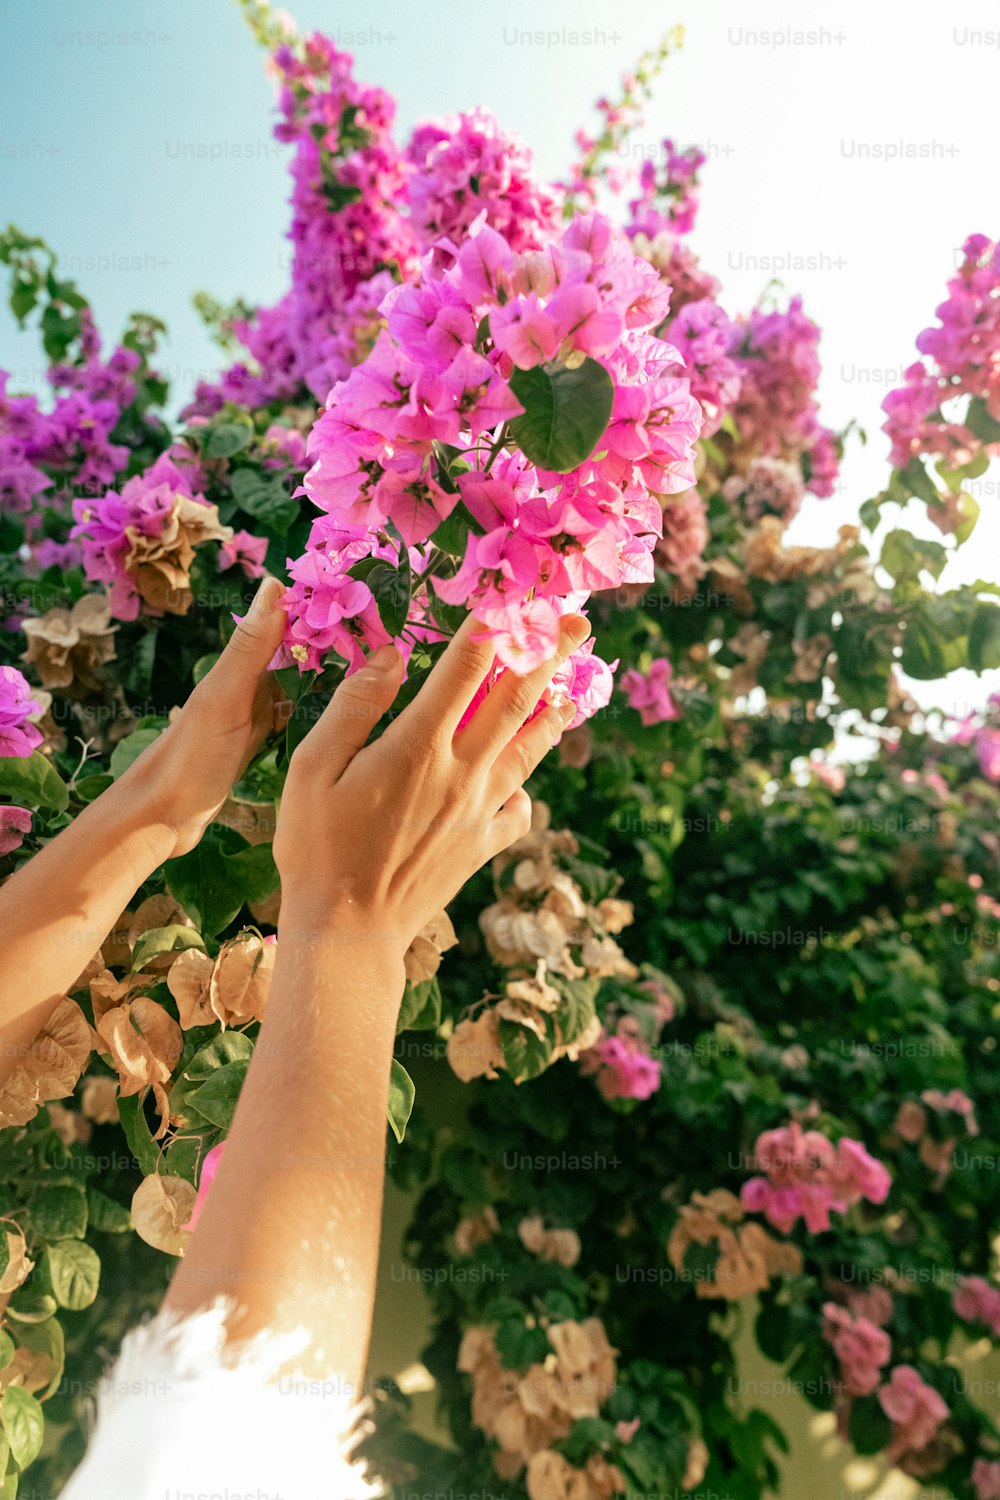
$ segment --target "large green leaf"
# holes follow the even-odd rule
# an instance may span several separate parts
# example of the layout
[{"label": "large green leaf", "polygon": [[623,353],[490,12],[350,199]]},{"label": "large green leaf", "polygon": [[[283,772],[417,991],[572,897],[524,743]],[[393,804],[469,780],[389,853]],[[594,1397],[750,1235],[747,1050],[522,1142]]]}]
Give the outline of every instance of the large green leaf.
[{"label": "large green leaf", "polygon": [[197,1110],[205,1119],[219,1127],[228,1130],[231,1126],[236,1107],[249,1065],[249,1061],[242,1060],[225,1065],[212,1072],[205,1082],[185,1097],[187,1105]]},{"label": "large green leaf", "polygon": [[42,1187],[34,1197],[30,1207],[32,1235],[43,1241],[67,1238],[82,1238],[86,1232],[88,1220],[87,1198],[84,1188],[77,1184],[56,1184]]},{"label": "large green leaf", "polygon": [[206,834],[196,848],[187,854],[167,862],[165,869],[167,884],[174,897],[195,920],[206,935],[214,936],[231,923],[247,901],[262,901],[277,889],[279,879],[269,844],[250,845],[231,829],[215,827]]},{"label": "large green leaf", "polygon": [[0,757],[0,795],[14,804],[31,808],[51,808],[58,812],[65,810],[69,799],[68,789],[57,772],[43,755],[36,751],[28,757]]},{"label": "large green leaf", "polygon": [[204,941],[195,928],[178,924],[161,928],[149,929],[138,939],[132,952],[131,972],[138,972],[154,959],[164,954],[178,952],[191,948],[205,949]]},{"label": "large green leaf", "polygon": [[567,472],[576,468],[593,453],[610,420],[615,387],[608,372],[589,356],[576,369],[560,365],[537,366],[529,370],[514,369],[509,382],[525,412],[510,423],[512,436],[529,461],[544,469],[556,472]]},{"label": "large green leaf", "polygon": [[20,1387],[11,1385],[4,1390],[2,1405],[2,1418],[4,1430],[10,1445],[11,1456],[22,1471],[36,1459],[41,1449],[45,1425],[42,1407],[38,1400]]},{"label": "large green leaf", "polygon": [[383,626],[391,636],[398,637],[405,626],[409,612],[411,583],[408,555],[402,552],[398,568],[381,561],[370,571],[366,581],[374,596]]},{"label": "large green leaf", "polygon": [[45,1263],[54,1296],[62,1307],[72,1310],[79,1310],[90,1305],[96,1299],[100,1278],[100,1259],[92,1247],[81,1241],[69,1240],[50,1245],[45,1250]]}]

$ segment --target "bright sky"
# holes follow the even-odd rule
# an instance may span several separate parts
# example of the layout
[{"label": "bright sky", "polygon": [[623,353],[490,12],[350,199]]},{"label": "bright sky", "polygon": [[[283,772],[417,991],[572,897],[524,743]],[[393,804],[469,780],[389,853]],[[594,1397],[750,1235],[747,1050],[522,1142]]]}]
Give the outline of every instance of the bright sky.
[{"label": "bright sky", "polygon": [[[665,134],[706,148],[701,217],[692,243],[722,283],[729,312],[747,309],[775,274],[823,327],[821,396],[825,419],[836,428],[855,417],[869,434],[868,448],[852,443],[837,496],[808,503],[793,529],[793,540],[827,542],[887,477],[879,404],[912,356],[915,334],[930,321],[965,235],[1000,228],[989,216],[1000,174],[990,105],[1000,82],[1000,11],[978,0],[926,8],[845,0],[834,8],[808,0],[755,0],[753,7],[711,0],[665,9],[659,0],[436,0],[420,6],[398,0],[299,0],[293,11],[301,26],[323,30],[356,55],[359,74],[396,94],[403,130],[423,116],[484,104],[528,139],[544,176],[564,171],[576,126],[593,124],[592,104],[670,24],[685,23],[687,44],[666,67],[634,151],[650,153]],[[284,289],[288,276],[286,151],[270,138],[272,88],[233,0],[2,0],[0,7],[0,217],[47,238],[95,305],[100,326],[113,337],[132,307],[157,312],[172,330],[161,364],[181,397],[219,362],[189,303],[192,290],[268,302]],[[989,577],[1000,557],[1000,482],[994,472],[976,483],[983,512],[976,534],[945,572],[945,584]],[[13,388],[40,388],[36,345],[0,310],[0,364],[14,371]],[[998,672],[988,681],[959,673],[940,686],[918,685],[919,700],[965,711],[1000,685]]]}]

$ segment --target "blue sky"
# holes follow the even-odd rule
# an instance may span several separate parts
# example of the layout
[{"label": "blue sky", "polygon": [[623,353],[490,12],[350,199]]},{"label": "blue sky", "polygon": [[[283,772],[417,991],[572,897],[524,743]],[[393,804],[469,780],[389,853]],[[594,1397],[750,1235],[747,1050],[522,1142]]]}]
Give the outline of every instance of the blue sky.
[{"label": "blue sky", "polygon": [[[833,9],[810,0],[759,0],[751,7],[724,0],[615,0],[434,1],[421,7],[390,0],[303,0],[292,8],[300,26],[325,30],[355,55],[359,74],[396,94],[403,130],[418,118],[484,103],[528,140],[543,175],[558,175],[568,162],[574,128],[592,123],[591,104],[670,24],[685,23],[688,43],[667,66],[634,150],[648,153],[667,132],[709,151],[695,247],[724,284],[723,304],[732,312],[750,307],[775,272],[824,328],[823,414],[836,427],[856,416],[869,433],[869,447],[851,447],[840,492],[830,501],[809,503],[795,524],[795,540],[825,541],[886,478],[879,402],[913,355],[913,337],[931,319],[962,239],[972,230],[997,233],[998,162],[985,108],[1000,82],[997,14],[982,0],[922,11],[846,0]],[[273,94],[262,59],[233,0],[2,0],[0,7],[0,217],[48,239],[94,304],[101,327],[113,337],[132,307],[158,313],[171,327],[161,363],[180,398],[219,362],[189,302],[194,289],[266,302],[280,295],[288,275],[286,150],[271,140]],[[949,565],[945,582],[974,578],[1000,550],[1000,485],[991,475],[979,481],[984,515],[975,541]],[[0,364],[13,370],[15,388],[39,388],[41,371],[35,344],[0,310]],[[938,699],[962,708],[989,690],[961,673]]]}]

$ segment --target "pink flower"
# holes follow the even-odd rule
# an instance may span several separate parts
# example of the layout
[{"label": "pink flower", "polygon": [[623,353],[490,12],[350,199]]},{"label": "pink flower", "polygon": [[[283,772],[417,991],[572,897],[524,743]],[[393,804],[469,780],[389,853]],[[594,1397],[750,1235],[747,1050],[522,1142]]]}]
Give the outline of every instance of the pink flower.
[{"label": "pink flower", "polygon": [[993,781],[1000,781],[1000,729],[985,727],[979,730],[976,736],[976,749],[982,776]]},{"label": "pink flower", "polygon": [[877,1394],[880,1405],[893,1425],[892,1441],[886,1452],[892,1462],[904,1454],[919,1451],[930,1443],[949,1414],[949,1409],[940,1394],[923,1380],[915,1368],[908,1365],[899,1365],[892,1369],[889,1381],[878,1388]]},{"label": "pink flower", "polygon": [[621,679],[620,685],[632,708],[638,710],[643,724],[647,726],[676,719],[680,716],[670,694],[669,688],[672,672],[671,662],[665,657],[657,657],[645,674],[637,669],[628,669]]},{"label": "pink flower", "polygon": [[814,757],[810,762],[810,767],[819,782],[829,790],[835,793],[843,792],[846,782],[846,774],[843,767],[832,765],[825,761]]},{"label": "pink flower", "polygon": [[7,855],[21,846],[24,836],[30,831],[32,815],[28,809],[18,806],[0,806],[0,856]]},{"label": "pink flower", "polygon": [[643,1051],[638,1037],[604,1036],[593,1048],[582,1054],[580,1060],[582,1073],[595,1075],[598,1089],[606,1099],[623,1098],[647,1099],[659,1088],[661,1076],[660,1063]]},{"label": "pink flower", "polygon": [[810,1233],[822,1232],[830,1227],[830,1212],[843,1213],[849,1205],[864,1198],[880,1204],[887,1196],[891,1180],[886,1169],[868,1154],[860,1142],[845,1137],[835,1146],[818,1131],[804,1131],[798,1122],[760,1134],[754,1149],[755,1161],[766,1175],[749,1179],[743,1186],[740,1197],[750,1211],[763,1213],[774,1226],[787,1234],[801,1215]]},{"label": "pink flower", "polygon": [[203,1162],[198,1184],[196,1199],[191,1217],[181,1228],[194,1232],[204,1210],[210,1188],[218,1170],[226,1142],[222,1141],[207,1153]]},{"label": "pink flower", "polygon": [[971,1481],[976,1493],[977,1500],[1000,1500],[1000,1460],[989,1461],[981,1457],[974,1461],[971,1472]]},{"label": "pink flower", "polygon": [[832,1345],[841,1364],[845,1388],[849,1395],[858,1396],[870,1394],[879,1383],[881,1367],[888,1362],[891,1352],[891,1342],[885,1331],[863,1317],[856,1317],[832,1301],[824,1305],[824,1336]]},{"label": "pink flower", "polygon": [[29,720],[29,715],[41,713],[39,704],[30,698],[31,689],[23,674],[12,666],[0,666],[0,757],[27,758],[43,742],[43,735]]},{"label": "pink flower", "polygon": [[220,546],[218,561],[219,570],[224,571],[236,565],[240,566],[247,577],[256,578],[263,576],[265,560],[268,548],[268,539],[263,537],[259,538],[244,530],[238,530],[233,533],[231,541],[224,541]]},{"label": "pink flower", "polygon": [[966,1322],[986,1326],[996,1337],[1000,1337],[1000,1289],[982,1277],[974,1276],[961,1279],[953,1295],[952,1304],[956,1315]]}]

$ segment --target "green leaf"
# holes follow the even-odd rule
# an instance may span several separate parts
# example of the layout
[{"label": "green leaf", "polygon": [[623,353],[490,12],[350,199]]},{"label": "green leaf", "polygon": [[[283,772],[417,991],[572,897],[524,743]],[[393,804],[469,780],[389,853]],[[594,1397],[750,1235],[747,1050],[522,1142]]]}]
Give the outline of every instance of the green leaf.
[{"label": "green leaf", "polygon": [[404,1067],[394,1058],[391,1065],[388,1106],[387,1113],[388,1121],[397,1142],[402,1143],[406,1128],[412,1109],[415,1093],[413,1082]]},{"label": "green leaf", "polygon": [[249,1062],[255,1048],[252,1040],[242,1032],[230,1030],[219,1034],[197,1051],[183,1070],[183,1076],[192,1079],[208,1079],[216,1070],[238,1061]]},{"label": "green leaf", "polygon": [[982,602],[976,610],[969,633],[968,653],[970,666],[978,673],[1000,667],[1000,607]]},{"label": "green leaf", "polygon": [[514,369],[510,381],[512,390],[524,408],[524,414],[509,423],[512,436],[529,461],[544,469],[556,472],[568,472],[583,463],[594,451],[610,420],[614,394],[614,385],[608,372],[596,361],[588,357],[575,370],[559,365],[537,366],[529,370]]},{"label": "green leaf", "polygon": [[501,1020],[499,1024],[499,1037],[507,1069],[515,1082],[520,1083],[538,1076],[548,1068],[554,1047],[554,1028],[550,1017],[545,1016],[546,1037],[541,1038],[533,1030],[508,1020]]},{"label": "green leaf", "polygon": [[133,1226],[130,1209],[121,1204],[92,1185],[88,1185],[87,1190],[88,1214],[89,1228],[107,1233],[121,1233],[131,1230]]},{"label": "green leaf", "polygon": [[898,471],[900,479],[906,491],[933,507],[939,507],[941,502],[937,488],[918,457],[913,457],[903,469]]},{"label": "green leaf", "polygon": [[249,1065],[249,1060],[241,1060],[219,1067],[196,1089],[186,1096],[187,1105],[194,1108],[207,1120],[225,1130],[230,1128]]},{"label": "green leaf", "polygon": [[241,509],[258,520],[266,527],[283,535],[297,518],[301,508],[299,500],[290,496],[281,477],[269,476],[248,467],[244,467],[237,470],[232,477],[233,494]]},{"label": "green leaf", "polygon": [[936,580],[939,576],[949,556],[945,547],[936,541],[917,538],[905,530],[895,530],[888,533],[884,540],[880,561],[896,582],[918,579],[921,570],[929,571]]},{"label": "green leaf", "polygon": [[140,1095],[136,1094],[118,1098],[119,1117],[128,1146],[145,1177],[154,1173],[158,1170],[159,1151],[152,1137],[143,1109]]},{"label": "green leaf", "polygon": [[51,1294],[26,1291],[21,1289],[8,1306],[8,1315],[16,1321],[25,1324],[35,1324],[44,1322],[56,1312],[57,1304],[55,1299]]},{"label": "green leaf", "polygon": [[6,1330],[0,1330],[0,1370],[4,1369],[10,1362],[13,1358],[15,1351],[15,1346],[13,1341],[9,1334]]},{"label": "green leaf", "polygon": [[0,757],[0,795],[15,804],[35,809],[45,807],[62,813],[67,806],[69,798],[68,787],[45,757],[36,750],[28,757]]},{"label": "green leaf", "polygon": [[441,522],[431,535],[430,541],[436,547],[454,557],[461,558],[465,552],[469,533],[483,535],[483,529],[475,519],[462,501],[459,501],[445,520]]},{"label": "green leaf", "polygon": [[408,555],[404,552],[396,569],[384,561],[371,570],[366,581],[374,596],[382,623],[388,634],[394,637],[400,636],[405,626],[409,611],[411,583]]},{"label": "green leaf", "polygon": [[166,719],[158,725],[148,725],[138,728],[117,744],[110,758],[110,771],[116,779],[121,776],[138,757],[159,737],[166,725]]},{"label": "green leaf", "polygon": [[224,423],[210,429],[203,450],[206,457],[211,459],[228,458],[241,451],[249,445],[252,435],[252,428],[247,423]]},{"label": "green leaf", "polygon": [[521,1370],[534,1363],[542,1363],[552,1349],[544,1329],[527,1325],[522,1317],[512,1318],[502,1321],[495,1335],[495,1346],[503,1366],[508,1369]]},{"label": "green leaf", "polygon": [[397,1034],[407,1030],[427,1030],[436,1028],[440,1024],[443,997],[436,977],[414,984],[407,980],[397,1022]]},{"label": "green leaf", "polygon": [[175,924],[162,928],[146,930],[137,941],[132,953],[131,972],[138,972],[154,959],[167,953],[180,952],[193,947],[205,951],[204,940],[195,928]]},{"label": "green leaf", "polygon": [[92,1246],[75,1239],[46,1246],[45,1261],[54,1296],[60,1305],[71,1310],[79,1310],[90,1305],[96,1299],[100,1278],[100,1260]]},{"label": "green leaf", "polygon": [[251,846],[231,829],[216,828],[207,833],[196,848],[189,853],[165,863],[167,887],[207,936],[214,936],[231,923],[247,901],[262,901],[278,888],[279,880],[269,843]]},{"label": "green leaf", "polygon": [[2,1421],[10,1446],[10,1450],[16,1464],[22,1471],[36,1459],[42,1447],[45,1423],[41,1405],[37,1399],[18,1386],[9,1386],[4,1390],[2,1404]]},{"label": "green leaf", "polygon": [[1000,443],[1000,423],[990,415],[986,401],[979,396],[971,400],[965,416],[964,425],[983,442],[990,444]]},{"label": "green leaf", "polygon": [[57,1240],[67,1238],[82,1238],[86,1232],[88,1219],[86,1194],[84,1188],[76,1184],[55,1184],[40,1188],[30,1205],[32,1234],[40,1240]]},{"label": "green leaf", "polygon": [[848,1436],[857,1453],[864,1456],[873,1455],[883,1451],[891,1439],[892,1425],[875,1395],[856,1397],[851,1405],[848,1421]]}]

